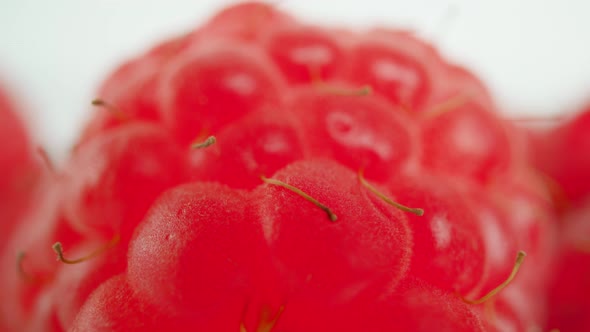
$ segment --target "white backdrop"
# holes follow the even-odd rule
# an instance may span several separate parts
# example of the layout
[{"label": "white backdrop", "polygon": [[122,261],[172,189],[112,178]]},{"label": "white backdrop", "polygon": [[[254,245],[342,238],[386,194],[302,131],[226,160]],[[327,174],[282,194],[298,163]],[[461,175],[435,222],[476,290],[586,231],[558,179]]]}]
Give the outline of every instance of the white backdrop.
[{"label": "white backdrop", "polygon": [[[285,0],[276,2],[278,6],[312,22],[363,27],[382,25],[410,28],[437,44],[449,58],[467,65],[486,81],[507,115],[548,115],[572,110],[574,106],[590,98],[590,1],[582,0],[557,1],[543,0],[456,0],[452,1],[422,0],[306,1]],[[32,119],[36,135],[53,154],[61,156],[72,143],[84,119],[96,85],[123,58],[131,56],[160,39],[196,26],[214,12],[232,1],[176,0],[0,0],[0,79],[8,83],[21,99]]]}]

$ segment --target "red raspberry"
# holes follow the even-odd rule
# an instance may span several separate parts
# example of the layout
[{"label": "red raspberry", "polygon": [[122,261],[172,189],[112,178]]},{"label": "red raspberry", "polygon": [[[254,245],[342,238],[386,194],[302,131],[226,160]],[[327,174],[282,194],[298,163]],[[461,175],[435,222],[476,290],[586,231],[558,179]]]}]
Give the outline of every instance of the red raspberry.
[{"label": "red raspberry", "polygon": [[252,290],[256,264],[263,243],[260,222],[244,214],[249,202],[245,193],[218,184],[196,183],[179,186],[165,193],[154,205],[137,231],[130,245],[128,271],[130,284],[140,295],[152,303],[164,305],[168,310],[185,315],[208,315],[222,310],[226,306],[243,305]]},{"label": "red raspberry", "polygon": [[294,18],[287,14],[277,10],[271,5],[266,3],[255,1],[250,1],[234,5],[224,9],[212,17],[210,21],[205,25],[203,29],[208,34],[217,35],[223,38],[234,38],[246,41],[259,41],[262,37],[278,28],[296,23]]},{"label": "red raspberry", "polygon": [[3,143],[0,148],[0,250],[12,230],[16,225],[19,218],[27,208],[30,197],[39,179],[39,166],[34,154],[30,137],[21,118],[24,114],[19,114],[21,111],[0,86],[0,139]]},{"label": "red raspberry", "polygon": [[355,96],[339,95],[334,92],[311,89],[297,91],[289,108],[299,117],[306,142],[309,147],[312,156],[331,158],[354,170],[362,168],[366,170],[367,177],[380,180],[384,180],[417,160],[416,155],[420,147],[417,129],[405,114],[394,108],[383,99],[376,96]]},{"label": "red raspberry", "polygon": [[548,328],[558,328],[562,331],[582,331],[590,328],[590,301],[587,295],[590,290],[589,275],[590,277],[590,236],[590,204],[585,207],[572,212],[565,218],[562,233],[559,262],[556,268],[557,273],[549,289],[550,301]]},{"label": "red raspberry", "polygon": [[[165,41],[120,68],[101,86],[95,104],[99,106],[63,172],[57,171],[44,207],[25,224],[37,228],[31,235],[19,226],[2,261],[2,269],[19,268],[4,279],[9,288],[1,295],[17,308],[0,307],[10,327],[82,331],[92,330],[309,331],[352,330],[374,331],[405,330],[482,331],[514,327],[518,329],[544,327],[546,277],[535,277],[551,271],[553,246],[551,214],[553,208],[523,156],[515,131],[494,113],[495,107],[482,83],[464,68],[446,62],[434,48],[405,31],[378,29],[363,33],[304,25],[269,5],[253,2],[232,6],[189,34]],[[525,249],[532,257],[526,272],[519,273]],[[485,306],[498,307],[499,322],[487,316]],[[62,262],[54,262],[48,245],[57,240],[54,248]],[[27,251],[26,259],[17,260],[16,249]],[[43,281],[29,286],[26,280],[38,278]]]},{"label": "red raspberry", "polygon": [[469,294],[482,278],[485,264],[486,252],[483,235],[477,221],[477,211],[470,201],[465,199],[456,183],[433,176],[415,175],[416,176],[394,177],[388,184],[389,190],[393,193],[396,200],[410,206],[420,206],[425,212],[423,216],[408,214],[409,224],[413,234],[414,244],[414,255],[410,269],[409,274],[415,277],[420,278],[440,288],[461,294]]},{"label": "red raspberry", "polygon": [[114,277],[101,284],[92,294],[81,309],[69,331],[81,332],[88,331],[138,331],[153,332],[171,329],[175,331],[195,331],[195,327],[204,327],[203,331],[231,331],[223,324],[198,325],[191,321],[175,321],[175,318],[166,314],[161,306],[154,306],[142,300],[129,285],[126,276],[122,274]]},{"label": "red raspberry", "polygon": [[82,305],[85,303],[89,295],[101,284],[110,278],[125,271],[127,266],[127,251],[125,246],[119,245],[112,248],[106,247],[102,241],[86,241],[83,245],[66,249],[69,257],[77,258],[86,256],[89,253],[98,252],[99,254],[81,264],[62,264],[56,273],[53,285],[52,284],[54,302],[52,308],[60,325],[64,327],[71,326]]},{"label": "red raspberry", "polygon": [[590,195],[590,152],[590,109],[589,104],[573,117],[556,127],[542,134],[540,141],[536,144],[537,150],[535,154],[537,165],[541,170],[557,183],[559,190],[565,197],[570,205],[576,206],[583,205]]},{"label": "red raspberry", "polygon": [[246,46],[238,47],[232,43],[205,43],[182,54],[170,64],[167,73],[160,83],[161,103],[165,122],[171,127],[182,142],[188,143],[204,132],[213,134],[230,122],[262,106],[270,105],[279,107],[280,103],[280,91],[284,89],[284,83],[276,68],[272,66],[259,49]]},{"label": "red raspberry", "polygon": [[[280,279],[285,283],[288,298],[290,293],[310,293],[323,298],[330,303],[345,302],[366,291],[380,293],[384,291],[383,284],[399,280],[405,276],[411,254],[411,237],[405,215],[400,211],[391,207],[361,186],[353,172],[333,162],[315,161],[294,163],[278,172],[264,185],[257,188],[254,194],[258,199],[255,203],[268,245],[281,273]],[[325,208],[319,208],[297,193],[273,182],[278,180],[297,188],[322,204]]]},{"label": "red raspberry", "polygon": [[481,182],[487,182],[489,178],[506,171],[512,161],[512,146],[506,125],[493,113],[476,103],[468,101],[460,102],[456,105],[445,105],[424,115],[422,126],[422,137],[424,148],[422,159],[423,164],[434,171],[453,175],[457,175]]},{"label": "red raspberry", "polygon": [[110,131],[83,144],[67,165],[65,177],[63,181],[64,203],[66,218],[77,230],[90,234],[100,234],[108,238],[117,235],[127,240],[155,198],[164,190],[186,179],[184,157],[181,149],[177,147],[168,133],[151,124],[133,123]]},{"label": "red raspberry", "polygon": [[7,272],[0,274],[0,281],[3,286],[0,290],[0,297],[5,301],[0,301],[0,310],[3,320],[10,328],[9,330],[21,330],[30,316],[38,305],[39,298],[52,284],[59,265],[56,264],[55,255],[51,250],[52,244],[58,241],[62,242],[67,249],[81,242],[81,237],[69,228],[61,212],[61,197],[58,186],[43,183],[42,186],[33,198],[36,208],[30,210],[17,227],[6,245],[2,253],[0,270]]},{"label": "red raspberry", "polygon": [[273,61],[281,70],[290,84],[308,84],[312,82],[330,81],[345,66],[347,61],[345,57],[346,51],[337,38],[337,33],[318,28],[295,25],[289,25],[270,34],[264,42],[264,47]]},{"label": "red raspberry", "polygon": [[297,119],[286,112],[278,112],[276,108],[269,107],[257,110],[228,125],[215,136],[217,143],[209,148],[193,149],[189,154],[190,174],[196,179],[204,181],[215,181],[239,188],[252,189],[260,184],[260,175],[273,173],[292,162],[301,159],[309,154],[304,147],[303,136]]},{"label": "red raspberry", "polygon": [[425,103],[431,92],[431,78],[422,60],[431,61],[437,55],[433,54],[431,59],[421,59],[412,47],[407,48],[405,34],[401,39],[395,32],[381,38],[379,34],[361,37],[352,47],[349,55],[350,59],[343,74],[343,79],[370,85],[375,91],[389,99],[395,105],[401,105],[411,110],[418,109]]}]

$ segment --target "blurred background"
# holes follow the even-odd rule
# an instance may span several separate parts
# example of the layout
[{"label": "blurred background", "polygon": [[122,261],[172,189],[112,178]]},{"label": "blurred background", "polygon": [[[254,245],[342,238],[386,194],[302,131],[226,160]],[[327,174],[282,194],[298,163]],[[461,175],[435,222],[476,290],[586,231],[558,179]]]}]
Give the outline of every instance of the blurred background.
[{"label": "blurred background", "polygon": [[[463,64],[480,76],[490,88],[507,117],[531,117],[548,116],[573,111],[576,106],[590,98],[590,1],[582,0],[557,1],[541,0],[449,1],[437,0],[298,1],[268,1],[310,23],[351,26],[361,28],[384,25],[409,29],[438,46],[446,57]],[[55,158],[64,157],[88,114],[97,84],[121,61],[142,51],[157,41],[194,28],[219,9],[235,1],[179,0],[62,0],[46,1],[24,0],[0,0],[0,79],[19,99],[29,117],[36,136]]]}]

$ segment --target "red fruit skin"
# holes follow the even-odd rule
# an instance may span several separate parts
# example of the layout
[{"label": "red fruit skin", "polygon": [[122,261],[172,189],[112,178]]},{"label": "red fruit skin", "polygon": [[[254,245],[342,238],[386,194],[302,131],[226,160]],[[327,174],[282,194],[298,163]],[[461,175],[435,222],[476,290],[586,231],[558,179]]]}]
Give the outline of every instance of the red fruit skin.
[{"label": "red fruit skin", "polygon": [[495,178],[493,182],[485,189],[490,193],[494,204],[507,218],[507,224],[519,250],[527,252],[525,266],[519,271],[518,282],[528,293],[536,294],[534,302],[540,306],[547,306],[546,299],[543,295],[546,291],[550,279],[556,269],[559,235],[558,222],[554,203],[549,192],[542,179],[537,176],[536,172],[528,168],[514,170],[505,176]]},{"label": "red fruit skin", "polygon": [[305,296],[313,294],[331,305],[345,303],[360,295],[369,296],[384,293],[385,283],[392,283],[404,277],[409,264],[412,240],[405,215],[366,191],[360,184],[355,173],[332,161],[315,160],[295,162],[274,174],[272,178],[284,182],[301,190],[331,209],[338,219],[332,222],[326,212],[292,191],[277,185],[265,184],[254,190],[255,204],[272,256],[273,262],[277,267],[282,290],[287,305],[291,297]]},{"label": "red fruit skin", "polygon": [[[413,43],[405,40],[407,36],[400,37],[401,34],[391,33],[381,35],[376,33],[362,36],[352,45],[349,51],[347,64],[344,70],[337,77],[347,82],[355,82],[359,84],[367,84],[375,91],[386,98],[395,106],[401,106],[409,110],[416,110],[425,103],[431,92],[430,74],[415,48],[407,45]],[[429,59],[425,61],[433,61]]]},{"label": "red fruit skin", "polygon": [[470,71],[456,64],[448,63],[430,43],[419,38],[411,31],[378,28],[368,31],[369,38],[378,39],[380,43],[395,45],[397,51],[413,58],[427,75],[427,81],[424,99],[419,101],[416,106],[408,110],[413,114],[427,113],[433,109],[456,98],[464,98],[490,108],[495,109],[490,93],[482,82]]},{"label": "red fruit skin", "polygon": [[425,210],[422,217],[408,212],[407,216],[413,235],[414,253],[408,274],[414,277],[422,279],[445,291],[461,294],[467,294],[472,291],[481,279],[483,274],[485,259],[484,241],[474,208],[463,196],[460,190],[460,181],[447,179],[420,172],[412,175],[396,176],[388,181],[386,186],[393,195],[392,199],[404,205]]},{"label": "red fruit skin", "polygon": [[264,260],[261,249],[264,244],[259,221],[245,215],[249,197],[244,193],[219,184],[198,182],[181,185],[166,192],[156,201],[137,230],[129,248],[128,261],[128,272],[130,285],[149,302],[165,306],[170,312],[193,317],[211,315],[236,306],[242,308],[253,289],[254,277],[257,272],[257,260]]},{"label": "red fruit skin", "polygon": [[113,71],[102,84],[96,93],[96,99],[106,102],[107,106],[96,106],[78,141],[79,145],[100,134],[113,128],[133,122],[153,122],[158,123],[162,121],[162,116],[157,91],[162,72],[161,68],[166,66],[172,59],[185,50],[198,44],[201,39],[201,34],[197,31],[185,35],[168,39],[155,46],[146,53],[124,63]]},{"label": "red fruit skin", "polygon": [[30,138],[23,122],[21,111],[7,93],[0,87],[0,141],[4,142],[0,147],[0,249],[2,249],[10,233],[18,223],[20,217],[26,209],[40,177],[39,165],[33,153]]},{"label": "red fruit skin", "polygon": [[157,331],[164,326],[157,326],[156,324],[160,318],[157,311],[136,297],[133,291],[127,282],[125,274],[122,274],[112,278],[101,285],[90,297],[80,311],[73,324],[70,331],[97,331]]},{"label": "red fruit skin", "polygon": [[[545,307],[536,292],[542,293],[544,281],[533,276],[552,270],[542,257],[551,252],[549,221],[537,216],[550,210],[525,178],[523,186],[499,183],[498,178],[513,176],[521,163],[511,129],[490,112],[495,109],[484,86],[468,70],[445,62],[434,48],[407,32],[380,30],[362,34],[304,26],[269,4],[250,2],[229,7],[196,31],[160,44],[118,70],[103,86],[98,97],[121,109],[121,114],[100,109],[86,129],[63,179],[65,215],[68,223],[89,237],[79,246],[79,234],[69,235],[60,206],[51,217],[53,225],[38,229],[50,235],[28,237],[19,229],[10,249],[23,242],[37,257],[22,262],[25,271],[52,279],[29,288],[17,284],[14,275],[8,279],[7,303],[17,302],[16,316],[9,318],[15,329],[69,328],[73,331],[137,331],[270,331],[270,315],[285,307],[273,331],[478,331],[513,328],[517,331],[540,326]],[[459,295],[475,299],[502,283],[512,268],[517,249],[532,250],[533,264],[541,266],[522,274],[496,298],[501,324],[485,324],[481,307],[464,304]],[[48,264],[37,246],[46,248],[57,232],[63,238],[67,256],[85,252],[97,240],[103,244],[116,234],[124,237],[114,256],[101,256],[81,267]],[[426,208],[426,217],[415,217],[391,207],[359,182],[358,169],[384,194],[410,206]],[[339,218],[333,223],[321,209],[294,192],[260,179],[260,175],[276,178],[303,190],[333,210]],[[428,213],[446,214],[451,241],[445,252],[436,248],[444,231]],[[190,143],[216,135],[216,145],[189,152]],[[375,94],[353,97],[356,88],[369,84]],[[513,201],[524,202],[527,213],[510,213],[517,207]],[[398,176],[405,171],[420,172],[420,178]],[[14,254],[1,266],[14,268]],[[164,191],[188,179],[199,181]],[[460,193],[456,193],[452,182],[458,178]]]},{"label": "red fruit skin", "polygon": [[584,331],[590,329],[590,299],[587,294],[590,294],[590,241],[590,204],[586,204],[583,208],[570,212],[564,219],[561,240],[561,247],[559,251],[558,262],[552,282],[548,289],[549,295],[549,319],[546,328],[556,328],[563,332],[576,331]]},{"label": "red fruit skin", "polygon": [[[393,331],[451,331],[456,332],[487,331],[487,325],[475,307],[465,303],[455,294],[443,291],[419,279],[409,277],[396,286],[394,293],[369,301],[356,300],[348,305],[335,309],[322,307],[323,299],[319,298],[309,302],[298,303],[288,303],[275,328],[276,331],[294,332],[299,331],[363,331],[370,332]],[[301,314],[305,314],[305,319],[301,319]]]},{"label": "red fruit skin", "polygon": [[101,284],[90,296],[81,309],[69,331],[76,332],[114,332],[123,331],[127,332],[136,331],[147,332],[154,331],[217,331],[224,332],[237,331],[239,327],[238,314],[233,320],[227,316],[224,322],[219,316],[211,317],[202,321],[179,318],[166,313],[161,305],[153,305],[147,302],[136,293],[129,284],[125,274],[121,274],[114,277]]},{"label": "red fruit skin", "polygon": [[266,51],[273,62],[279,67],[287,81],[292,84],[307,84],[311,83],[320,84],[333,78],[336,72],[340,71],[345,66],[347,52],[337,38],[336,33],[319,28],[296,25],[289,25],[280,30],[276,30],[262,42],[262,46]]},{"label": "red fruit skin", "polygon": [[276,9],[275,5],[263,2],[255,1],[247,1],[245,2],[232,5],[222,10],[210,19],[208,23],[203,28],[205,33],[219,37],[237,39],[242,41],[255,42],[260,40],[277,29],[285,26],[296,25],[295,19],[289,15]]},{"label": "red fruit skin", "polygon": [[486,325],[481,316],[475,311],[473,306],[465,303],[456,294],[443,291],[426,283],[419,279],[409,278],[399,286],[391,297],[385,299],[376,311],[379,319],[385,321],[390,330],[411,331],[466,331],[486,331]]},{"label": "red fruit skin", "polygon": [[311,87],[299,90],[289,107],[296,116],[300,119],[306,145],[310,147],[310,154],[314,157],[331,158],[347,166],[354,171],[364,168],[367,178],[382,180],[416,162],[417,153],[420,149],[418,130],[403,112],[394,108],[382,98],[373,95],[359,96],[345,96]]},{"label": "red fruit skin", "polygon": [[498,208],[495,201],[490,197],[490,193],[486,192],[481,186],[475,185],[471,185],[465,182],[461,189],[463,197],[467,200],[469,205],[471,206],[476,217],[475,222],[483,239],[484,267],[483,275],[479,278],[480,282],[470,294],[462,294],[466,299],[475,300],[480,298],[494,289],[506,280],[513,269],[518,251],[522,249],[518,247],[518,241],[512,234],[511,218],[502,210]]},{"label": "red fruit skin", "polygon": [[511,142],[504,124],[494,113],[473,102],[467,101],[446,109],[439,109],[424,115],[422,123],[422,138],[424,150],[422,156],[422,163],[429,170],[439,173],[462,177],[483,183],[488,182],[490,178],[499,173],[506,172],[512,162]]},{"label": "red fruit skin", "polygon": [[557,260],[559,231],[557,226],[555,208],[548,192],[535,172],[528,169],[514,170],[505,177],[499,177],[486,189],[492,198],[493,202],[505,217],[502,219],[516,243],[517,250],[524,250],[528,254],[515,279],[499,294],[495,303],[499,306],[504,306],[514,313],[513,324],[522,326],[519,330],[526,330],[539,329],[546,325],[550,304],[547,293],[551,280],[558,269]]},{"label": "red fruit skin", "polygon": [[[32,199],[35,203],[35,208],[28,211],[6,244],[0,260],[0,268],[3,272],[0,276],[0,282],[3,286],[0,290],[0,320],[9,326],[9,330],[19,331],[24,329],[30,316],[37,306],[38,298],[47,289],[52,287],[52,283],[56,272],[61,263],[57,262],[55,253],[50,248],[56,242],[61,241],[65,248],[70,248],[81,242],[81,236],[73,231],[63,217],[61,206],[61,193],[51,178],[47,183],[42,183]],[[24,254],[20,262],[18,257]]]},{"label": "red fruit skin", "polygon": [[268,105],[279,106],[281,98],[280,94],[284,89],[285,83],[277,69],[270,63],[259,49],[243,45],[239,47],[233,43],[218,40],[188,50],[171,62],[159,84],[159,98],[164,121],[170,129],[174,131],[181,143],[188,145],[199,136],[214,134],[225,125],[260,107]]},{"label": "red fruit skin", "polygon": [[88,260],[78,264],[63,264],[58,268],[52,288],[55,300],[54,308],[56,317],[59,324],[64,330],[68,330],[80,309],[87,299],[90,294],[101,284],[110,278],[125,271],[127,264],[127,247],[123,244],[117,244],[109,248],[105,242],[96,241],[86,241],[80,246],[73,248],[68,248],[65,256],[73,259],[86,256],[104,247],[104,251]]},{"label": "red fruit skin", "polygon": [[186,179],[186,162],[183,151],[176,145],[170,135],[157,126],[145,123],[134,123],[110,131],[84,144],[68,163],[62,186],[64,197],[65,212],[69,222],[79,231],[89,234],[100,235],[107,239],[119,235],[123,241],[128,240],[137,225],[153,201],[162,191]]},{"label": "red fruit skin", "polygon": [[41,331],[52,332],[62,332],[67,331],[59,323],[54,311],[55,305],[56,297],[55,289],[46,286],[41,293],[37,297],[31,312],[26,319],[23,326],[14,331],[33,332]]},{"label": "red fruit skin", "polygon": [[108,107],[96,106],[91,118],[84,130],[79,140],[80,144],[85,142],[107,130],[136,121],[158,122],[160,118],[155,92],[158,80],[160,60],[153,57],[142,57],[130,61],[117,68],[103,84],[97,93],[97,98],[116,108],[116,110],[108,109]]},{"label": "red fruit skin", "polygon": [[535,154],[537,167],[556,181],[559,186],[560,190],[567,198],[571,206],[575,207],[583,205],[590,193],[590,105],[585,107],[573,117],[557,127],[549,131],[545,134],[540,134],[539,141]]},{"label": "red fruit skin", "polygon": [[289,114],[273,108],[267,108],[258,110],[225,127],[215,136],[217,141],[215,145],[205,148],[191,150],[188,157],[191,177],[196,180],[205,181],[214,181],[225,184],[235,188],[252,189],[261,184],[260,176],[272,174],[281,168],[294,161],[304,158],[308,153],[304,147],[300,126],[296,119]]}]

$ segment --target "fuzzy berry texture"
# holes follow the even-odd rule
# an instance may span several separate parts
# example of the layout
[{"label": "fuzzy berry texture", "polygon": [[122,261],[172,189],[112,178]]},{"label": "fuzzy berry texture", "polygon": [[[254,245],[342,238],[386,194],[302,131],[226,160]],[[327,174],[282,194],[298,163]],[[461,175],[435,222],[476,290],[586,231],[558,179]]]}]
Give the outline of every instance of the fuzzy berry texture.
[{"label": "fuzzy berry texture", "polygon": [[[529,162],[527,141],[517,128],[500,117],[486,87],[467,70],[442,58],[435,48],[406,31],[380,28],[362,32],[310,25],[264,3],[247,2],[226,8],[200,27],[163,42],[118,67],[100,86],[90,117],[63,168],[45,172],[35,198],[35,208],[16,220],[1,257],[0,326],[8,331],[199,331],[242,332],[358,331],[530,331],[567,325],[548,308],[548,291],[554,285],[558,240],[554,195]],[[569,280],[573,305],[587,305],[587,298],[574,291],[576,284],[587,280],[574,273]],[[571,194],[579,197],[578,174],[560,168]]]}]

